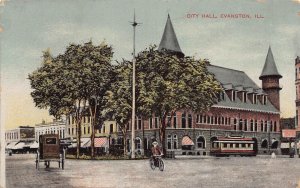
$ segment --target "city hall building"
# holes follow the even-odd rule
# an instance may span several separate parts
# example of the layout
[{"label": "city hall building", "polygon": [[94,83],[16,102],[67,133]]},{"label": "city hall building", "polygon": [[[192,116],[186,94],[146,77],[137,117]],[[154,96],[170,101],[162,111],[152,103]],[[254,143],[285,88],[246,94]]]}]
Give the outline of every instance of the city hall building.
[{"label": "city hall building", "polygon": [[[212,65],[208,65],[209,72],[215,75],[216,79],[220,82],[224,90],[220,95],[218,103],[213,105],[206,113],[199,114],[188,110],[183,110],[177,111],[173,117],[168,117],[171,121],[166,130],[165,147],[168,151],[173,151],[177,154],[209,155],[212,147],[212,142],[220,138],[228,138],[232,137],[251,138],[254,142],[254,148],[257,154],[268,154],[272,152],[280,153],[280,92],[279,80],[282,78],[277,69],[272,52],[271,48],[269,47],[264,66],[261,74],[259,78],[262,82],[262,87],[258,86],[245,72],[224,67]],[[149,151],[153,139],[159,140],[159,120],[157,116],[146,120],[137,117],[136,130],[136,149],[142,151]],[[163,35],[158,50],[165,49],[184,57],[184,55],[180,48],[170,17],[168,17]],[[130,149],[131,131],[127,135],[128,149]]]}]

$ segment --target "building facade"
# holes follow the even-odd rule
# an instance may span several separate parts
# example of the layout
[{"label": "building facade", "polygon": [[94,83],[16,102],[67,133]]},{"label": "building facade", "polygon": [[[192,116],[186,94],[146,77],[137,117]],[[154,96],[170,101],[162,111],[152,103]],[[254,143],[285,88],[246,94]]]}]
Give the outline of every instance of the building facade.
[{"label": "building facade", "polygon": [[[187,110],[179,110],[173,117],[169,116],[170,122],[166,130],[165,147],[168,151],[173,151],[177,154],[187,154],[208,155],[212,146],[212,142],[220,137],[230,137],[236,136],[248,138],[252,138],[255,142],[255,149],[258,154],[267,154],[273,152],[280,153],[280,136],[281,132],[280,127],[280,90],[279,81],[282,76],[278,73],[271,48],[269,47],[263,69],[259,78],[262,82],[261,89],[245,72],[213,65],[208,65],[208,71],[213,74],[223,87],[224,92],[220,93],[219,102],[211,107],[206,113],[200,114]],[[158,116],[144,120],[138,117],[136,129],[136,149],[144,151],[149,150],[153,139],[159,140],[159,121]],[[184,56],[179,45],[170,17],[168,16],[164,32],[158,50],[165,49],[180,56]],[[127,141],[130,145],[130,132],[127,137]],[[299,64],[299,72],[300,70],[300,62]]]},{"label": "building facade", "polygon": [[40,135],[49,134],[58,134],[60,139],[66,138],[66,122],[63,120],[54,120],[51,122],[47,122],[43,121],[42,123],[38,124],[35,125],[35,140],[38,141],[39,141],[39,137]]},{"label": "building facade", "polygon": [[[95,137],[97,138],[106,138],[104,142],[103,139],[100,141],[103,142],[99,145],[103,145],[107,148],[108,147],[110,143],[116,143],[117,141],[118,135],[118,131],[119,131],[115,121],[105,121],[101,128],[95,128]],[[84,147],[87,145],[90,147],[90,140],[92,131],[91,122],[91,118],[88,116],[86,116],[82,118],[81,123],[81,139],[82,141],[81,146]],[[71,116],[70,115],[67,119],[66,134],[67,137],[71,138],[71,140],[72,140],[76,139],[77,133],[76,128],[75,117]]]}]

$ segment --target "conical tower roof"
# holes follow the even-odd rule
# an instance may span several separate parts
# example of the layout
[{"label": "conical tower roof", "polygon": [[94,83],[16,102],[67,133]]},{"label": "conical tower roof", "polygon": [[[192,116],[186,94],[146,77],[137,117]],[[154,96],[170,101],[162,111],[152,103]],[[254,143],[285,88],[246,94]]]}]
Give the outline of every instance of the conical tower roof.
[{"label": "conical tower roof", "polygon": [[158,50],[167,49],[165,50],[171,51],[177,53],[178,53],[183,56],[184,56],[179,45],[175,32],[170,18],[169,13],[168,16],[164,31],[161,41],[159,45]]},{"label": "conical tower roof", "polygon": [[271,47],[269,47],[267,56],[265,62],[262,73],[261,74],[259,78],[260,79],[264,78],[262,77],[271,76],[276,76],[280,78],[282,77],[278,72],[274,59],[272,52]]}]

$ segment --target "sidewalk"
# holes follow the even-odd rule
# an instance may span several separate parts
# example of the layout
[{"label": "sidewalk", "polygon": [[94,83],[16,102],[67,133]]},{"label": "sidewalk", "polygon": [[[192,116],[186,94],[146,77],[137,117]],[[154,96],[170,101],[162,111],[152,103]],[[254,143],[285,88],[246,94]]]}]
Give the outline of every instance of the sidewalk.
[{"label": "sidewalk", "polygon": [[[176,154],[175,159],[184,160],[190,159],[188,160],[192,159],[204,159],[221,158],[237,158],[242,156],[236,156],[222,157],[218,157],[207,155],[177,155]],[[253,156],[253,158],[264,158],[266,159],[271,158],[271,155],[255,155],[257,156]],[[276,158],[290,158],[290,156],[288,155],[276,155]],[[294,156],[294,159],[299,159],[299,157],[298,156]],[[168,158],[168,160],[173,160],[170,158]]]}]

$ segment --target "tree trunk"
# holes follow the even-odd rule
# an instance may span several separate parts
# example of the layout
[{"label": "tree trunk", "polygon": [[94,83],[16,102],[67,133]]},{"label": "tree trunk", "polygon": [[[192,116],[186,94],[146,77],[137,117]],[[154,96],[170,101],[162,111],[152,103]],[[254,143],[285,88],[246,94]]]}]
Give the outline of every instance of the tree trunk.
[{"label": "tree trunk", "polygon": [[124,149],[123,147],[124,151],[124,158],[127,154],[127,145],[126,136],[126,132],[123,133],[123,137]]},{"label": "tree trunk", "polygon": [[95,119],[93,116],[91,119],[91,130],[92,128],[91,132],[92,130],[91,137],[91,159],[94,159],[95,155],[95,149],[94,145],[95,135]]},{"label": "tree trunk", "polygon": [[79,159],[80,154],[81,140],[81,119],[79,119],[79,121],[77,123],[77,147],[76,158]]},{"label": "tree trunk", "polygon": [[161,122],[160,133],[159,131],[160,135],[160,141],[162,145],[162,149],[164,154],[166,153],[165,142],[165,138],[166,122],[166,114],[165,112],[161,118]]},{"label": "tree trunk", "polygon": [[94,159],[95,155],[95,148],[94,144],[95,136],[95,131],[96,117],[97,103],[97,99],[95,102],[94,111],[90,105],[91,124],[91,130],[92,128],[91,138],[91,159]]}]

